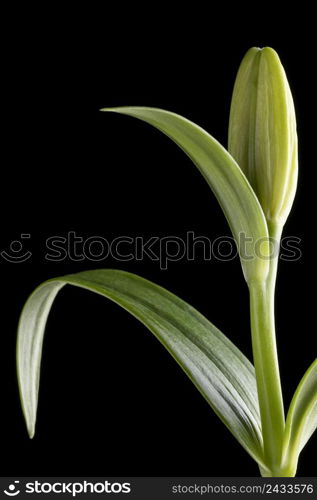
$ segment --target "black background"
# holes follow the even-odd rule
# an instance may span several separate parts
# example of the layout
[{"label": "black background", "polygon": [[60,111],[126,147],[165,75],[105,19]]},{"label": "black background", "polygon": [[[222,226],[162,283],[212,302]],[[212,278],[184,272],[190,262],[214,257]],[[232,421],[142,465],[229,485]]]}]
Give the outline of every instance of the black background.
[{"label": "black background", "polygon": [[[65,288],[57,299],[49,319],[44,346],[37,430],[34,440],[28,440],[19,404],[15,372],[15,337],[19,313],[29,293],[46,278],[88,269],[116,267],[140,274],[176,293],[206,315],[251,358],[247,290],[237,258],[231,262],[204,262],[200,254],[194,262],[172,262],[164,272],[151,260],[120,262],[108,258],[103,262],[79,261],[49,262],[45,260],[45,238],[74,231],[85,238],[99,234],[110,241],[117,236],[184,236],[188,230],[212,238],[230,234],[225,218],[203,178],[183,153],[169,139],[147,125],[127,117],[99,113],[100,107],[122,105],[148,105],[172,110],[198,123],[225,145],[231,94],[236,71],[248,47],[270,45],[278,51],[292,87],[297,113],[300,147],[300,169],[298,194],[284,233],[301,238],[302,258],[295,262],[281,262],[277,292],[277,327],[282,380],[286,406],[303,373],[316,356],[314,266],[315,168],[315,39],[307,28],[300,38],[297,33],[306,26],[267,24],[266,29],[228,28],[223,17],[206,19],[207,13],[201,12],[186,21],[169,19],[168,11],[159,20],[156,12],[143,12],[146,20],[121,12],[121,17],[101,16],[88,20],[83,9],[80,18],[44,15],[36,26],[15,26],[5,43],[3,110],[2,225],[1,251],[24,232],[32,235],[27,245],[33,257],[23,264],[9,263],[1,258],[2,292],[2,422],[1,475],[229,476],[258,476],[257,466],[230,434],[170,356],[151,334],[133,318],[105,299],[79,289]],[[302,453],[297,475],[312,476],[317,472],[312,459],[316,446],[316,435]]]}]

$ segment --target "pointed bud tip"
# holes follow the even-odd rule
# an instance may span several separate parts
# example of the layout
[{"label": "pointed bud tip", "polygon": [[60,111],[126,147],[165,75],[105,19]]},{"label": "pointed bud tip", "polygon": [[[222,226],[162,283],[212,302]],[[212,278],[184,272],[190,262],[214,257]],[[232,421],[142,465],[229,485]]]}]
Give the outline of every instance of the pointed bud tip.
[{"label": "pointed bud tip", "polygon": [[259,54],[260,56],[269,57],[273,57],[278,59],[279,61],[279,57],[276,51],[272,48],[268,46],[263,47],[259,47],[255,46],[248,50],[246,54],[250,54],[253,53],[254,55]]}]

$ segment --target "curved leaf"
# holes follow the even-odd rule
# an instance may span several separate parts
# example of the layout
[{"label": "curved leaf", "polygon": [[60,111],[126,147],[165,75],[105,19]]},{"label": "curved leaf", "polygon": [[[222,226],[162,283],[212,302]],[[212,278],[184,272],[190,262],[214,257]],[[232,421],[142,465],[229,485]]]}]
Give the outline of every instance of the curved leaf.
[{"label": "curved leaf", "polygon": [[[262,440],[254,368],[244,355],[212,324],[196,310],[185,302],[163,288],[133,274],[116,270],[96,270],[66,276],[47,281],[35,290],[26,303],[21,315],[18,332],[17,353],[17,368],[22,405],[30,437],[34,435],[39,385],[39,379],[42,345],[45,326],[52,303],[59,290],[67,283],[93,291],[110,299],[124,308],[146,325],[177,361],[217,414],[252,457],[262,465]],[[115,335],[115,331],[108,334]]]},{"label": "curved leaf", "polygon": [[291,402],[286,421],[284,447],[286,460],[297,461],[299,454],[317,427],[317,358],[306,372],[298,386]]},{"label": "curved leaf", "polygon": [[[121,107],[117,108],[102,109],[101,111],[109,111],[132,116],[140,119],[152,125],[167,135],[186,152],[198,168],[212,189],[220,204],[227,219],[237,244],[245,277],[248,282],[254,279],[264,280],[269,270],[269,249],[267,224],[261,207],[255,194],[244,174],[231,155],[211,136],[199,126],[179,115],[161,109],[141,107]],[[261,252],[264,257],[258,256],[255,250],[255,243],[261,241]]]}]

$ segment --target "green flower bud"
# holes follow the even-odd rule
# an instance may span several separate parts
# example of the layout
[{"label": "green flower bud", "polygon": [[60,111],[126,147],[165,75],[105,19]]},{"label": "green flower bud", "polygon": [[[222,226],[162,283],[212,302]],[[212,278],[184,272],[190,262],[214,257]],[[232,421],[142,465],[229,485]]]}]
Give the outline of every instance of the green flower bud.
[{"label": "green flower bud", "polygon": [[271,222],[283,224],[289,214],[295,195],[298,171],[296,120],[293,100],[284,69],[276,52],[272,48],[266,47],[262,49],[252,47],[244,57],[238,72],[234,87],[231,106],[229,128],[229,151],[244,172],[257,195],[267,220]]}]

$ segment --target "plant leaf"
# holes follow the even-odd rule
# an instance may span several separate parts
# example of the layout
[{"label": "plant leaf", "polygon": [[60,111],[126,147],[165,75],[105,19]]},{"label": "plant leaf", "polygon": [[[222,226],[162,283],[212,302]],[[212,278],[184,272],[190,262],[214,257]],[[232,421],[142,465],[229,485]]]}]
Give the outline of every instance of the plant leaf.
[{"label": "plant leaf", "polygon": [[[163,288],[133,274],[117,270],[97,270],[73,274],[47,281],[37,288],[27,301],[21,315],[18,332],[17,351],[17,369],[22,405],[30,438],[34,435],[39,385],[39,379],[42,345],[45,326],[52,303],[59,290],[67,283],[93,291],[110,299],[124,308],[146,325],[177,361],[217,414],[251,456],[262,465],[262,440],[254,368],[244,355],[213,325],[195,309],[182,300]],[[115,335],[115,331],[108,334]]]},{"label": "plant leaf", "polygon": [[291,402],[286,421],[284,446],[285,454],[293,460],[297,460],[299,454],[317,427],[317,357],[304,375],[296,390]]},{"label": "plant leaf", "polygon": [[[186,152],[198,168],[210,186],[219,202],[227,219],[237,244],[241,260],[242,268],[247,282],[257,279],[263,280],[267,275],[269,267],[269,248],[267,224],[262,209],[256,196],[247,179],[234,159],[215,139],[199,126],[179,115],[162,109],[141,107],[121,107],[117,108],[102,109],[101,111],[109,111],[132,116],[140,119],[152,125],[167,135]],[[261,256],[257,255],[255,244],[261,243]]]}]

